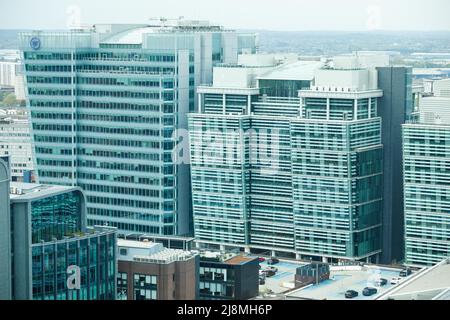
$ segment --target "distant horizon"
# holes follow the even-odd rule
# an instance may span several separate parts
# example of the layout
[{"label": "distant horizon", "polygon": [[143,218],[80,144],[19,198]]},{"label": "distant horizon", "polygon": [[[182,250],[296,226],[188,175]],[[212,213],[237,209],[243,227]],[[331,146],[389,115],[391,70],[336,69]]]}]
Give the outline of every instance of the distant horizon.
[{"label": "distant horizon", "polygon": [[[306,32],[319,33],[370,33],[374,34],[379,33],[449,33],[450,37],[450,29],[446,30],[445,29],[441,30],[388,30],[390,29],[382,30],[384,29],[376,30],[344,30],[346,29],[338,30],[340,29],[332,30],[322,29],[300,30],[283,30],[269,29],[247,28],[240,28],[224,27],[227,29],[232,29],[238,31],[243,31],[256,32],[260,31],[267,32],[294,33],[302,33]],[[62,31],[70,31],[72,28],[0,28],[0,31],[55,31],[53,30]],[[93,26],[97,24],[109,24],[107,23],[96,23],[92,24],[87,24],[80,26],[82,27]],[[111,25],[116,24],[140,24],[144,25],[147,23],[133,23],[110,23]]]},{"label": "distant horizon", "polygon": [[15,0],[13,1],[1,1],[0,10],[5,13],[0,21],[0,29],[15,30],[19,29],[60,30],[67,26],[108,23],[123,23],[135,21],[146,23],[151,19],[162,17],[173,19],[183,18],[195,20],[207,20],[228,28],[242,30],[249,29],[285,32],[322,31],[352,32],[389,31],[397,32],[416,31],[445,32],[450,31],[450,22],[448,15],[450,4],[449,0],[372,0],[342,0],[338,2],[329,0],[317,0],[313,2],[305,0],[214,0],[166,0],[162,2],[154,0],[129,0],[125,2],[113,2],[106,0],[42,0],[38,2],[27,0]]}]

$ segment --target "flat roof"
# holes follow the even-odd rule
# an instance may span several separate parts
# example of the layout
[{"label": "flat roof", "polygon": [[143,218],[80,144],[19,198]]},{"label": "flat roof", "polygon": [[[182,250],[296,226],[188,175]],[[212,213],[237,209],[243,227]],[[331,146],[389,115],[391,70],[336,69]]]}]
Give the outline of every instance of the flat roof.
[{"label": "flat roof", "polygon": [[270,71],[256,78],[266,80],[287,80],[306,81],[310,81],[314,79],[316,70],[323,66],[323,62],[317,61],[295,61],[297,62],[283,64],[280,66],[273,69],[273,71]]},{"label": "flat roof", "polygon": [[239,265],[247,263],[256,259],[257,258],[253,258],[242,256],[236,256],[230,259],[225,261],[226,264],[235,265]]},{"label": "flat roof", "polygon": [[46,185],[42,184],[32,183],[10,182],[10,198],[12,202],[30,201],[51,196],[56,195],[62,193],[80,190],[78,187],[63,186],[53,185]]},{"label": "flat roof", "polygon": [[421,299],[432,299],[438,296],[440,300],[450,295],[450,258],[430,268],[424,268],[411,276],[408,280],[401,285],[387,292],[382,297],[381,295],[380,300],[391,298],[395,299],[395,297],[404,298],[416,296],[420,296]]},{"label": "flat roof", "polygon": [[[293,297],[305,299],[322,300],[345,300],[345,291],[352,290],[358,291],[359,295],[353,300],[375,300],[376,297],[386,292],[394,286],[390,284],[390,280],[399,276],[400,269],[388,269],[375,266],[353,267],[337,267],[331,266],[330,279],[322,282],[317,285],[312,285],[297,289],[287,294],[288,297]],[[367,287],[375,287],[378,291],[376,295],[368,297],[362,296],[362,290]],[[385,279],[389,282],[383,287],[377,287],[374,282],[381,278]]]},{"label": "flat roof", "polygon": [[149,249],[156,246],[159,246],[159,244],[152,242],[146,241],[126,240],[118,238],[117,243],[118,246],[121,247],[135,248],[142,249]]},{"label": "flat roof", "polygon": [[241,253],[230,252],[226,253],[221,252],[217,251],[201,251],[200,256],[203,262],[221,263],[231,265],[241,265],[257,259],[256,257],[242,255]]},{"label": "flat roof", "polygon": [[118,239],[117,242],[117,247],[121,249],[128,249],[124,255],[119,250],[118,261],[132,261],[146,263],[153,263],[164,264],[179,261],[189,260],[197,255],[197,253],[192,251],[187,251],[176,249],[171,249],[165,248],[162,244],[146,241],[141,241]]}]

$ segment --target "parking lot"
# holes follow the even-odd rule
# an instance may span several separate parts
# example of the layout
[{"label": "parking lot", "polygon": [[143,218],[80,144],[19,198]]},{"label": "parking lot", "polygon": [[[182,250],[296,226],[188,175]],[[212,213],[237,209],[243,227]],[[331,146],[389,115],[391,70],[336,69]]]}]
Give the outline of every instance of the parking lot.
[{"label": "parking lot", "polygon": [[[299,266],[305,265],[304,263],[287,261],[281,260],[278,264],[274,265],[278,270],[275,276],[266,279],[265,285],[260,285],[260,292],[268,289],[275,293],[282,293],[291,289],[283,286],[284,283],[294,283],[294,281],[296,270]],[[263,270],[269,266],[266,261],[260,264]]]},{"label": "parking lot", "polygon": [[[368,266],[346,270],[331,270],[330,279],[323,282],[318,285],[309,286],[301,289],[293,290],[292,287],[294,284],[296,270],[298,267],[307,264],[294,261],[281,260],[278,264],[272,265],[279,270],[275,276],[266,278],[264,285],[260,285],[260,292],[265,292],[270,291],[276,294],[285,293],[290,297],[309,299],[326,300],[345,300],[345,292],[348,290],[354,290],[358,292],[358,296],[351,300],[373,300],[378,296],[395,286],[390,284],[391,279],[399,277],[400,269],[391,269],[374,266]],[[375,287],[378,292],[374,295],[369,297],[363,296],[362,292],[365,287]],[[385,279],[389,282],[385,286],[377,287],[375,281],[381,278]],[[267,260],[260,263],[262,271],[268,267]]]},{"label": "parking lot", "polygon": [[[350,300],[373,300],[379,295],[394,287],[390,283],[391,279],[399,276],[399,270],[385,269],[378,268],[362,268],[361,270],[341,271],[332,271],[329,279],[317,285],[311,286],[291,292],[289,296],[293,297],[310,299],[325,300],[345,300],[345,293],[348,290],[354,290],[358,292],[358,296]],[[378,292],[374,295],[367,297],[362,294],[363,288],[370,287],[376,288]],[[385,286],[379,287],[375,286],[375,281],[380,278],[385,278],[388,282]]]}]

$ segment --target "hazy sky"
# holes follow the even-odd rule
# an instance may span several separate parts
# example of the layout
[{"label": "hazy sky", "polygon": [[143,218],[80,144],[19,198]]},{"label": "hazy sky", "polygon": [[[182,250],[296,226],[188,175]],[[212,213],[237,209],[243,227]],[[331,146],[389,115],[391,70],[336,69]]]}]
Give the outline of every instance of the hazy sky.
[{"label": "hazy sky", "polygon": [[246,29],[289,30],[432,30],[450,30],[450,1],[446,0],[0,0],[0,29],[50,29],[62,29],[79,21],[83,24],[106,23],[146,23],[152,17],[160,17],[177,18],[181,16],[191,19],[211,20],[231,28]]}]

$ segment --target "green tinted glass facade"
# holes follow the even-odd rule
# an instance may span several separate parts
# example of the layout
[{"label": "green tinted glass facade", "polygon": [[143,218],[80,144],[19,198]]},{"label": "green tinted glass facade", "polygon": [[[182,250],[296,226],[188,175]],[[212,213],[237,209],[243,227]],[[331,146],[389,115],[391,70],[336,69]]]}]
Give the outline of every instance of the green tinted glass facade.
[{"label": "green tinted glass facade", "polygon": [[250,105],[250,110],[241,107],[239,111],[232,108],[234,99],[218,90],[204,88],[209,92],[202,94],[200,113],[191,113],[189,117],[195,237],[200,244],[290,253],[308,257],[321,257],[356,260],[374,258],[381,252],[382,176],[381,118],[377,117],[377,99],[382,95],[380,91],[334,95],[305,92],[305,97],[298,98],[260,96],[250,93],[240,97]]},{"label": "green tinted glass facade", "polygon": [[[20,34],[20,40],[24,58],[28,107],[30,111],[38,177],[41,183],[78,186],[84,190],[87,197],[88,225],[108,225],[116,227],[123,233],[144,233],[160,235],[185,235],[190,233],[191,204],[190,199],[189,166],[178,162],[173,150],[177,142],[176,129],[187,127],[187,113],[196,106],[195,86],[211,80],[213,63],[235,61],[240,48],[255,48],[254,35],[239,35],[233,31],[224,31],[218,27],[180,26],[161,31],[146,25],[109,25],[83,31],[63,32],[36,32]],[[41,44],[38,48],[31,45],[33,39]],[[204,42],[210,45],[199,46]]]},{"label": "green tinted glass facade", "polygon": [[[81,236],[75,238],[54,242],[50,242],[43,244],[34,244],[32,247],[32,268],[33,272],[32,285],[32,296],[34,300],[115,300],[116,292],[116,256],[115,250],[116,237],[114,232],[104,232],[93,235]],[[71,266],[76,266],[80,268],[81,275],[80,289],[74,290],[69,289],[67,285],[68,277],[68,268]]]},{"label": "green tinted glass facade", "polygon": [[403,125],[404,190],[405,220],[405,255],[406,263],[413,265],[433,265],[438,263],[450,256],[450,126],[437,125],[411,124]]},{"label": "green tinted glass facade", "polygon": [[78,192],[71,192],[34,201],[31,204],[32,232],[32,243],[38,243],[42,241],[50,241],[55,238],[59,240],[66,236],[72,235],[80,230],[82,224],[81,219],[81,208],[82,204],[81,199],[81,194]]}]

